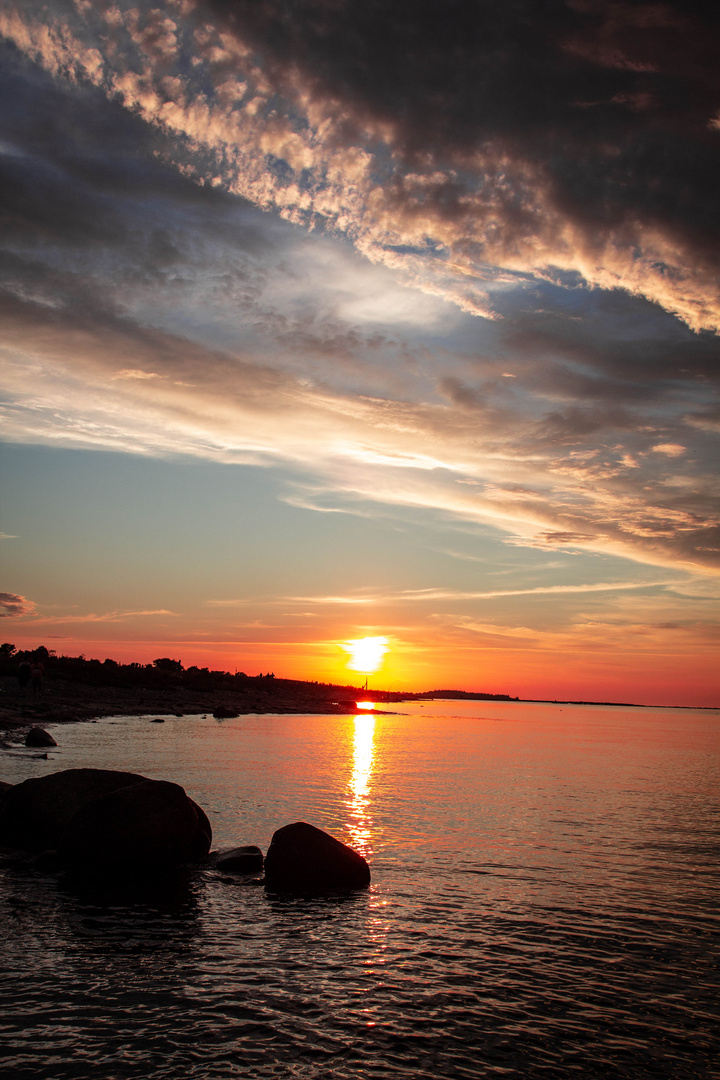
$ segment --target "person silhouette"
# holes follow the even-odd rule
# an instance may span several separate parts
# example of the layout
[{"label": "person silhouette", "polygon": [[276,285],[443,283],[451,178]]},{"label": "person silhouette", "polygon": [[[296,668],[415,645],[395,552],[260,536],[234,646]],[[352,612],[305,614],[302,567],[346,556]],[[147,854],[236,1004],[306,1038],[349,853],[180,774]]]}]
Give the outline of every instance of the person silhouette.
[{"label": "person silhouette", "polygon": [[20,692],[23,693],[31,679],[32,666],[28,660],[22,660],[18,666],[17,675]]},{"label": "person silhouette", "polygon": [[37,696],[41,693],[42,685],[42,680],[44,673],[44,665],[35,657],[31,668],[31,672],[33,695]]}]

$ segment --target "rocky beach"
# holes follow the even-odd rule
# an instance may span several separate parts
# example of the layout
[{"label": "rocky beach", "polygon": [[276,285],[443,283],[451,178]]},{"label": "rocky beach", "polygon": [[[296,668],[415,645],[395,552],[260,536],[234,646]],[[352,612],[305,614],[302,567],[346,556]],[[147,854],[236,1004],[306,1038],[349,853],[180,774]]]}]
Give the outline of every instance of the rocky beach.
[{"label": "rocky beach", "polygon": [[342,713],[348,711],[353,689],[284,680],[263,680],[263,685],[256,685],[256,680],[249,680],[246,688],[232,689],[218,688],[208,691],[198,691],[179,686],[151,687],[92,685],[61,679],[46,679],[40,694],[34,697],[29,687],[22,692],[15,677],[0,678],[0,739],[14,743],[31,727],[91,720],[105,716],[156,715],[183,715],[221,712],[226,715],[249,713]]},{"label": "rocky beach", "polygon": [[[440,697],[511,700],[507,694],[442,690],[419,692],[372,689],[354,686],[276,678],[274,673],[248,675],[243,672],[214,671],[192,665],[186,668],[179,660],[163,657],[147,665],[58,655],[42,645],[23,652],[10,643],[0,645],[0,744],[17,744],[32,727],[92,720],[110,716],[177,716],[210,714],[221,720],[245,714],[353,714],[358,700],[391,705],[399,702]],[[33,680],[33,669],[39,677]]]}]

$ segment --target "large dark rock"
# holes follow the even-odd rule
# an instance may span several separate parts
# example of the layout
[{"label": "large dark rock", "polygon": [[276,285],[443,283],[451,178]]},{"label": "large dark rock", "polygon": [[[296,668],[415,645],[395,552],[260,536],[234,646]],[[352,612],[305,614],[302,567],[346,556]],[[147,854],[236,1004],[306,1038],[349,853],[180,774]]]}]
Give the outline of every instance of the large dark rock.
[{"label": "large dark rock", "polygon": [[204,858],[211,846],[212,830],[206,815],[185,793],[179,785],[148,779],[138,774],[110,770],[74,769],[28,780],[11,788],[6,794],[0,812],[0,845],[32,851],[59,850],[62,861],[77,868],[102,869],[116,865],[163,866]]},{"label": "large dark rock", "polygon": [[139,783],[120,788],[88,803],[75,814],[64,833],[59,846],[59,854],[65,864],[76,869],[95,868],[119,869],[131,866],[154,870],[200,859],[207,854],[210,845],[206,833],[201,829],[195,804],[186,795],[182,787],[170,782],[144,779]]},{"label": "large dark rock", "polygon": [[29,747],[53,747],[58,745],[55,739],[45,730],[37,726],[33,726],[28,732],[25,741],[25,745]]},{"label": "large dark rock", "polygon": [[38,851],[57,848],[61,837],[74,815],[86,804],[121,787],[140,782],[146,778],[138,774],[111,770],[91,769],[71,769],[28,780],[14,786],[5,799],[0,815],[0,845],[22,849]]},{"label": "large dark rock", "polygon": [[277,891],[310,894],[368,888],[370,881],[370,870],[366,861],[360,854],[323,831],[305,822],[298,822],[286,826],[275,832],[265,859],[265,881],[267,888]]},{"label": "large dark rock", "polygon": [[212,843],[212,829],[211,824],[204,810],[196,803],[190,799],[189,801],[196,812],[198,828],[205,838],[207,845],[203,844],[204,849],[201,856],[198,856],[198,858],[205,856],[210,850]]}]

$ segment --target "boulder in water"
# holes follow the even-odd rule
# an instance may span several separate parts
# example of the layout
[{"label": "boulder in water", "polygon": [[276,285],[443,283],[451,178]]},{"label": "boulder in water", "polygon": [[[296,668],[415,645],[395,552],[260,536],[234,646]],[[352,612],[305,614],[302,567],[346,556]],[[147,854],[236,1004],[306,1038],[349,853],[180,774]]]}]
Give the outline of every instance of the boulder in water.
[{"label": "boulder in water", "polygon": [[28,731],[25,741],[25,745],[29,747],[53,747],[58,745],[56,741],[47,731],[40,727],[34,726]]},{"label": "boulder in water", "polygon": [[145,778],[137,774],[113,770],[91,769],[69,769],[37,778],[32,778],[14,786],[7,794],[0,816],[0,845],[34,851],[58,848],[59,841],[70,821],[82,806],[120,787],[137,783]]},{"label": "boulder in water", "polygon": [[275,891],[312,894],[368,888],[370,881],[370,870],[366,861],[360,854],[327,833],[305,822],[298,822],[286,826],[275,832],[265,859],[265,879],[266,887]]},{"label": "boulder in water", "polygon": [[205,830],[201,829],[196,807],[179,785],[165,781],[143,779],[138,783],[119,788],[81,807],[69,823],[58,846],[61,859],[67,865],[79,870],[88,868],[123,869],[131,867],[154,870],[197,860],[208,854],[210,842]]},{"label": "boulder in water", "polygon": [[138,774],[110,770],[74,769],[27,780],[9,789],[0,808],[0,845],[37,852],[58,849],[63,862],[76,868],[90,870],[132,865],[145,868],[160,867],[203,858],[211,847],[212,830],[206,815],[177,784],[148,779]]},{"label": "boulder in water", "polygon": [[212,829],[211,824],[204,810],[196,803],[192,799],[188,799],[196,813],[199,832],[204,836],[205,840],[200,846],[204,849],[200,855],[195,858],[202,858],[209,852],[212,844]]}]

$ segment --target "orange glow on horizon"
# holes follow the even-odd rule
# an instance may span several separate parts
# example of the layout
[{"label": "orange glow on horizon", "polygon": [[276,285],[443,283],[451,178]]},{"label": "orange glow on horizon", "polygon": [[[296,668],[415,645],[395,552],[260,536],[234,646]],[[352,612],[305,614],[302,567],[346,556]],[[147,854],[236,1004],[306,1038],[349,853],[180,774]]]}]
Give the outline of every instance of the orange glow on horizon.
[{"label": "orange glow on horizon", "polygon": [[[374,689],[402,692],[447,689],[506,694],[526,700],[579,700],[591,702],[624,702],[650,705],[718,708],[717,649],[700,648],[696,638],[674,635],[669,642],[646,643],[645,651],[625,652],[598,648],[595,641],[562,639],[562,650],[539,640],[526,642],[510,636],[473,646],[431,634],[414,636],[405,626],[386,639],[392,643],[374,680]],[[140,639],[52,635],[16,625],[8,636],[18,649],[34,650],[41,644],[63,655],[151,664],[156,657],[167,656],[180,660],[186,668],[195,665],[221,671],[242,671],[251,676],[272,671],[277,678],[358,687],[366,678],[352,675],[347,665],[348,641],[338,646],[339,636],[310,640],[200,640],[178,636]],[[693,678],[689,685],[688,670],[692,662]]]}]

